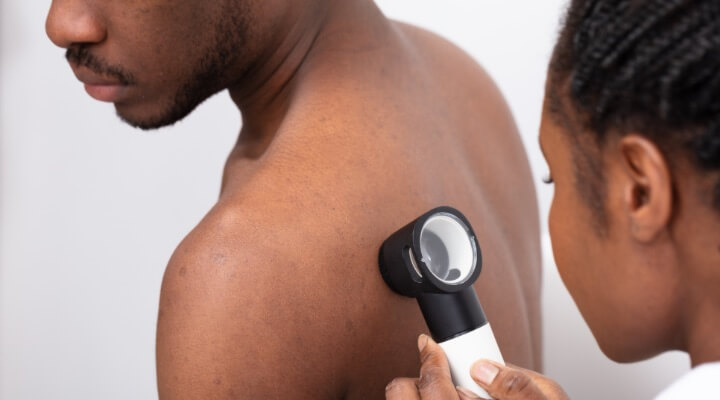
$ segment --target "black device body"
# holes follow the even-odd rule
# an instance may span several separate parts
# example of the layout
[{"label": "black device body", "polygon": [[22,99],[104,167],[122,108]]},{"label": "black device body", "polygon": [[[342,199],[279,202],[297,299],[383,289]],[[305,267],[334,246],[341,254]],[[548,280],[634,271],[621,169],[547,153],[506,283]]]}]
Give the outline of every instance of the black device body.
[{"label": "black device body", "polygon": [[[482,260],[480,247],[469,222],[463,214],[451,207],[443,206],[429,211],[397,231],[382,244],[379,254],[379,267],[384,280],[393,291],[404,296],[416,298],[431,335],[436,342],[440,343],[474,330],[488,323],[473,285],[481,272]],[[437,276],[437,268],[425,262],[428,258],[421,245],[421,236],[428,220],[439,216],[456,219],[466,231],[467,237],[475,253],[474,264],[461,279],[451,283]]]}]

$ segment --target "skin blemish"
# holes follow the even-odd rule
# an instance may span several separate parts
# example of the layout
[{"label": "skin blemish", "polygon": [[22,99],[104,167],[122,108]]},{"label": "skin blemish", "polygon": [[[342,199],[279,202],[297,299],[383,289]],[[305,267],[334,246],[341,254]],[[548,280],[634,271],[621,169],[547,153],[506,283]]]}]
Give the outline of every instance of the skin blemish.
[{"label": "skin blemish", "polygon": [[224,254],[220,253],[214,253],[212,257],[212,263],[219,266],[223,265],[225,263],[226,257]]},{"label": "skin blemish", "polygon": [[178,272],[178,275],[181,276],[181,277],[186,275],[187,271],[186,267],[181,267]]},{"label": "skin blemish", "polygon": [[213,383],[216,385],[221,385],[222,383],[222,382],[221,378],[217,377],[213,380]]}]

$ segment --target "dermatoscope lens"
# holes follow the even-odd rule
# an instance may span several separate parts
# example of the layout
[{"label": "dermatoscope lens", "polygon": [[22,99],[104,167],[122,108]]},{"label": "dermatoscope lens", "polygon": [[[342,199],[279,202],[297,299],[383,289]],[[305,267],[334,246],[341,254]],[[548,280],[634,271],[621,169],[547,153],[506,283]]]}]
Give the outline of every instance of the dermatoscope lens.
[{"label": "dermatoscope lens", "polygon": [[421,259],[436,278],[447,284],[461,284],[471,275],[475,267],[477,256],[477,251],[469,229],[460,219],[450,213],[439,213],[429,218],[422,227],[420,234],[420,241]]}]

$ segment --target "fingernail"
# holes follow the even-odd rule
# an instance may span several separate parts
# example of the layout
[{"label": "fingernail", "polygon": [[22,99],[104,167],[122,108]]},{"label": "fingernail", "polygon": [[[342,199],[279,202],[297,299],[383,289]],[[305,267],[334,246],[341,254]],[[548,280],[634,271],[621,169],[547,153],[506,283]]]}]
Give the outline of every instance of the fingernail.
[{"label": "fingernail", "polygon": [[463,397],[470,399],[482,399],[481,397],[467,389],[458,386],[457,388],[456,386],[456,390],[463,395]]},{"label": "fingernail", "polygon": [[426,346],[428,342],[428,336],[424,334],[421,334],[418,338],[418,348],[421,353]]},{"label": "fingernail", "polygon": [[491,385],[494,380],[499,373],[499,369],[494,365],[490,363],[484,361],[480,361],[475,363],[471,369],[471,375],[479,382],[488,386]]}]

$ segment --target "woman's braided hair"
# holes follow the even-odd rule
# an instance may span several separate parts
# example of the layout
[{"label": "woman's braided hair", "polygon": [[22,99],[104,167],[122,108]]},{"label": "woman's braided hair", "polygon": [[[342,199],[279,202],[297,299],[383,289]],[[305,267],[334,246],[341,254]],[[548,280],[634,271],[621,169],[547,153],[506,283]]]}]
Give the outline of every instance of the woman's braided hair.
[{"label": "woman's braided hair", "polygon": [[[610,131],[621,134],[633,132],[644,134],[666,151],[685,155],[704,171],[720,170],[720,0],[572,0],[551,65],[550,110],[562,110],[563,97],[569,95],[569,104],[581,115],[582,130],[592,132],[600,144]],[[715,189],[715,205],[720,208],[720,182]]]}]

